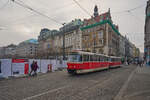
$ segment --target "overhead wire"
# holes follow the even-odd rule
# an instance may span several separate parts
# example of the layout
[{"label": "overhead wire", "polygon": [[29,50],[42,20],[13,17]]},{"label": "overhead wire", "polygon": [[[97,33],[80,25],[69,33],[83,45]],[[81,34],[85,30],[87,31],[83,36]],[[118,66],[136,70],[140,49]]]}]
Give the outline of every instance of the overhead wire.
[{"label": "overhead wire", "polygon": [[[32,17],[36,14],[31,14],[33,15],[26,16],[22,18],[14,20],[14,21],[10,23],[15,24],[17,24],[19,19],[20,20],[22,21],[24,19],[31,17]],[[69,3],[60,7],[57,8],[57,10],[58,10],[71,5],[75,5],[75,3],[73,2],[71,3]],[[21,0],[17,0],[18,1],[22,3],[24,7],[31,8],[31,7],[26,4],[26,3]],[[15,1],[15,0],[11,0],[11,1]],[[82,1],[84,0],[79,0]],[[9,1],[10,0],[8,0],[8,1]],[[10,24],[9,23],[9,25],[10,25]]]},{"label": "overhead wire", "polygon": [[117,14],[130,12],[143,7],[147,4],[143,4],[143,5],[138,6],[134,8],[129,9],[117,12],[110,12],[113,14]]},{"label": "overhead wire", "polygon": [[142,19],[134,15],[132,12],[128,11],[129,14],[134,17],[139,21],[144,22]]},{"label": "overhead wire", "polygon": [[91,14],[84,8],[77,2],[79,1],[73,0],[83,11],[91,17]]},{"label": "overhead wire", "polygon": [[7,6],[9,2],[9,0],[7,0],[7,1],[1,8],[0,6],[0,10]]},{"label": "overhead wire", "polygon": [[27,5],[16,1],[21,1],[19,0],[10,0],[17,4],[27,9],[40,15],[58,24],[62,24],[61,25],[63,24],[54,19],[38,11]]}]

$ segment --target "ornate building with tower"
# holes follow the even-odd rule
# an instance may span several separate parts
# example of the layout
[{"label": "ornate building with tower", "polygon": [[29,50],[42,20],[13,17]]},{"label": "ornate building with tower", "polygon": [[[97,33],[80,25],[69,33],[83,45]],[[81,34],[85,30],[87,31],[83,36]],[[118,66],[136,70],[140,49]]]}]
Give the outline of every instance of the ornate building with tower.
[{"label": "ornate building with tower", "polygon": [[99,53],[114,56],[120,55],[118,54],[119,48],[119,36],[120,34],[118,30],[118,26],[114,24],[111,18],[110,8],[107,12],[99,15],[98,11],[98,7],[96,6],[95,5],[94,12],[93,16],[89,19],[84,19],[84,23],[82,29],[81,27],[82,33],[82,47],[83,51],[85,51]]}]

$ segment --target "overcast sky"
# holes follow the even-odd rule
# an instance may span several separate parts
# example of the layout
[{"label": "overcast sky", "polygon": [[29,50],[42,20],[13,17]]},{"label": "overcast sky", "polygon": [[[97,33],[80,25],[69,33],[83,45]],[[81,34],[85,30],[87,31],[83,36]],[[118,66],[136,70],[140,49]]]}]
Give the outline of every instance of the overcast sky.
[{"label": "overcast sky", "polygon": [[[57,29],[62,26],[54,22],[49,19],[39,15],[35,13],[16,4],[9,0],[0,0],[0,46],[5,46],[12,43],[17,44],[22,41],[32,38],[37,38],[41,29],[43,28],[56,29]],[[145,12],[146,4],[147,0],[76,0],[92,15],[95,4],[98,5],[99,11],[99,13],[107,12],[110,7],[113,22],[118,25],[119,25],[119,30],[122,35],[127,35],[130,41],[134,43],[137,47],[139,47],[142,52],[144,51],[144,32],[145,16]],[[42,13],[56,20],[61,23],[66,23],[76,18],[84,19],[85,18],[90,18],[90,16],[80,9],[77,4],[75,4],[73,0],[16,0],[16,1],[27,4],[28,5]],[[131,9],[136,7],[140,7],[130,12],[121,12],[123,11]]]}]

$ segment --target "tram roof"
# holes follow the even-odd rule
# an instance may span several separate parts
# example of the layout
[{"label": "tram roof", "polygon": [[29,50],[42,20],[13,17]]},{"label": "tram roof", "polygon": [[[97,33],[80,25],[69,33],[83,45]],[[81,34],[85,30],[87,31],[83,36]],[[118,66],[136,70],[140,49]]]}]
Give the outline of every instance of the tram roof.
[{"label": "tram roof", "polygon": [[81,54],[93,55],[97,55],[102,56],[109,57],[109,56],[102,54],[94,53],[90,52],[78,51],[73,51],[73,52]]},{"label": "tram roof", "polygon": [[120,58],[122,57],[110,56],[108,57],[113,58]]}]

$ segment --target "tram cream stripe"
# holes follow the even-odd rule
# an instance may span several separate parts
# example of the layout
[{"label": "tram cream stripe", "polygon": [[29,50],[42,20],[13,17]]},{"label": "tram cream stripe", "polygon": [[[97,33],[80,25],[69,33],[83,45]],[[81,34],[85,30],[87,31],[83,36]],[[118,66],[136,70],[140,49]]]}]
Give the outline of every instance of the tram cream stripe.
[{"label": "tram cream stripe", "polygon": [[120,90],[119,92],[114,99],[115,100],[122,100],[122,98],[123,94],[128,86],[129,83],[137,69],[137,68],[133,71],[132,72],[123,86]]},{"label": "tram cream stripe", "polygon": [[22,100],[30,100],[34,98],[39,97],[46,94],[58,91],[59,90],[69,87],[70,86],[63,86],[65,87],[61,87],[56,89],[50,90],[46,92],[41,93],[30,97],[25,98]]},{"label": "tram cream stripe", "polygon": [[90,72],[98,71],[106,69],[108,69],[108,67],[103,67],[101,68],[97,68],[93,69],[95,68],[91,69],[87,69],[81,70],[77,70],[77,74],[85,73]]}]

